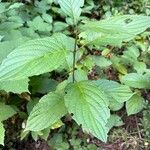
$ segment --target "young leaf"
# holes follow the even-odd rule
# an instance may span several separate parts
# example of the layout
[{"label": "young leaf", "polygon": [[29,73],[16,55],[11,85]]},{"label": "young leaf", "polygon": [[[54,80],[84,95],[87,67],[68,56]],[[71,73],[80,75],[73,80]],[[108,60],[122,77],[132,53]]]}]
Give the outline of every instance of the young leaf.
[{"label": "young leaf", "polygon": [[134,94],[130,89],[128,86],[122,85],[114,81],[108,80],[96,80],[98,81],[93,81],[96,83],[100,90],[106,91],[104,92],[107,93],[108,97],[112,100],[113,98],[113,100],[118,102],[121,103],[122,103],[129,100],[133,95]]},{"label": "young leaf", "polygon": [[60,5],[62,10],[65,14],[73,19],[74,23],[74,24],[78,24],[77,23],[81,14],[81,6],[82,8],[84,4],[84,0],[58,0],[58,2]]},{"label": "young leaf", "polygon": [[67,86],[66,91],[67,93],[65,97],[65,103],[69,111],[69,113],[73,113],[73,118],[79,125],[81,124],[83,129],[88,132],[92,134],[103,141],[106,142],[107,138],[107,134],[108,130],[106,126],[107,122],[107,120],[110,116],[110,112],[108,108],[108,101],[105,94],[101,91],[98,88],[95,84],[90,81],[81,81],[74,84],[72,84],[72,83]]},{"label": "young leaf", "polygon": [[130,100],[126,102],[126,108],[128,116],[134,114],[135,114],[139,112],[143,109],[144,105],[144,99],[140,96],[138,95],[134,95]]},{"label": "young leaf", "polygon": [[47,38],[32,40],[12,51],[8,56],[2,63],[0,67],[0,81],[17,80],[23,79],[34,75],[38,75],[44,73],[57,69],[65,60],[67,52],[70,48],[70,38],[68,38],[63,34],[56,34],[51,37]]},{"label": "young leaf", "polygon": [[3,104],[5,103],[0,103],[0,121],[2,121],[6,120],[11,117],[15,114],[16,114],[16,112],[11,106],[7,105]]},{"label": "young leaf", "polygon": [[0,145],[4,145],[5,130],[3,124],[0,122]]},{"label": "young leaf", "polygon": [[54,124],[59,119],[67,113],[66,106],[65,108],[63,97],[58,94],[54,93],[49,93],[49,94],[45,96],[41,99],[37,105],[35,105],[35,106],[31,112],[27,121],[27,123],[26,132],[27,130],[34,131],[39,131],[45,129],[50,126]]},{"label": "young leaf", "polygon": [[107,125],[109,128],[110,130],[113,126],[114,127],[122,126],[124,124],[120,116],[116,115],[111,115],[109,119],[108,120],[108,124]]},{"label": "young leaf", "polygon": [[133,15],[122,15],[124,16],[119,16],[111,17],[111,18],[100,21],[92,21],[86,22],[84,26],[82,28],[83,32],[81,33],[81,37],[85,38],[87,42],[98,45],[109,45],[107,44],[114,45],[121,45],[121,44],[124,40],[125,42],[130,40],[133,39],[136,35],[141,33],[145,31],[149,26],[150,28],[150,18],[149,16]]},{"label": "young leaf", "polygon": [[126,75],[121,78],[121,82],[125,84],[134,88],[137,88],[142,89],[142,88],[146,89],[150,89],[150,74],[149,73],[143,74],[145,75],[141,74],[135,73],[131,73]]}]

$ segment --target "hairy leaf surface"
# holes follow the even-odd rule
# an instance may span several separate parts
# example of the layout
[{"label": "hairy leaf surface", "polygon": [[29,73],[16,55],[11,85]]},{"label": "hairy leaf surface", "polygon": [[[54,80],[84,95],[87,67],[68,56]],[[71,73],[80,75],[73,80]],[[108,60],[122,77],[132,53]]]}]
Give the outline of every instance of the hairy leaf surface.
[{"label": "hairy leaf surface", "polygon": [[84,4],[84,0],[58,0],[58,2],[60,5],[63,12],[68,16],[72,18],[75,24],[77,24],[79,18],[81,14],[81,10],[82,12],[81,8]]},{"label": "hairy leaf surface", "polygon": [[143,109],[144,105],[144,100],[141,96],[137,95],[134,95],[130,100],[126,102],[126,106],[127,114],[130,115],[135,114],[139,112]]},{"label": "hairy leaf surface", "polygon": [[142,89],[142,88],[146,89],[150,89],[150,74],[149,73],[143,74],[145,75],[141,74],[135,73],[132,73],[128,74],[124,76],[121,78],[121,82],[125,84],[134,88],[138,88]]},{"label": "hairy leaf surface", "polygon": [[130,89],[128,86],[119,84],[119,83],[114,81],[108,80],[104,80],[104,79],[102,80],[98,80],[94,82],[98,85],[99,89],[105,91],[106,95],[107,94],[111,101],[112,101],[112,98],[115,102],[116,101],[120,103],[122,103],[129,100],[132,96],[134,94]]},{"label": "hairy leaf surface", "polygon": [[101,91],[98,88],[95,84],[90,81],[81,81],[74,84],[69,84],[66,90],[67,93],[65,97],[65,103],[70,113],[73,113],[73,117],[76,122],[80,125],[81,124],[83,129],[88,132],[92,134],[103,141],[106,142],[108,129],[106,126],[107,122],[107,120],[110,116],[110,113],[108,107],[108,101],[105,94]]},{"label": "hairy leaf surface", "polygon": [[35,131],[39,131],[45,129],[50,126],[52,125],[67,113],[67,110],[64,104],[64,100],[63,97],[56,93],[49,93],[49,94],[45,96],[41,99],[37,105],[35,105],[35,106],[31,112],[27,121],[27,125],[26,130]]},{"label": "hairy leaf surface", "polygon": [[82,28],[83,31],[80,36],[86,39],[87,43],[89,43],[99,45],[109,45],[107,44],[114,45],[122,45],[120,44],[124,41],[128,41],[132,39],[138,34],[142,33],[143,32],[149,27],[150,27],[150,17],[146,16],[136,15],[122,15],[124,16],[119,16],[111,17],[111,18],[100,21],[92,21],[86,22],[84,26]]},{"label": "hairy leaf surface", "polygon": [[34,75],[38,75],[47,72],[57,69],[64,61],[66,57],[67,51],[69,50],[70,38],[67,38],[65,35],[61,34],[56,34],[51,37],[40,39],[32,40],[21,46],[17,48],[9,54],[7,58],[3,61],[0,67],[0,81],[17,80],[23,79]]}]

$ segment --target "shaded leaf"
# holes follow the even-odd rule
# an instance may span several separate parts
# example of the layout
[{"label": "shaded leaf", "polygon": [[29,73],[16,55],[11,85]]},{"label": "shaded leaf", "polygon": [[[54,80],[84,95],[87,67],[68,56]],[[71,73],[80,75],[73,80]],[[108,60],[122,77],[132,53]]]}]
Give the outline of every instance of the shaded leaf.
[{"label": "shaded leaf", "polygon": [[108,124],[107,125],[109,128],[110,130],[113,126],[114,127],[122,126],[124,124],[121,118],[122,117],[120,117],[117,115],[111,115],[109,119],[108,120]]},{"label": "shaded leaf", "polygon": [[130,100],[126,102],[126,106],[127,114],[130,115],[135,114],[141,111],[144,107],[144,100],[141,96],[137,95],[134,95]]},{"label": "shaded leaf", "polygon": [[7,105],[3,104],[5,103],[0,103],[0,121],[2,121],[6,120],[11,117],[15,114],[16,114],[16,112],[11,106]]}]

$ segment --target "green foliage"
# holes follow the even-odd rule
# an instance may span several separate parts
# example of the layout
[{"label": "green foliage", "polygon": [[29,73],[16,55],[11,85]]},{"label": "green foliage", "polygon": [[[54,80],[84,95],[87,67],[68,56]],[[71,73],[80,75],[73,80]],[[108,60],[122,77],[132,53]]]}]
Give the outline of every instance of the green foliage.
[{"label": "green foliage", "polygon": [[30,130],[31,131],[39,131],[49,127],[53,125],[56,121],[67,113],[67,110],[64,104],[64,101],[62,96],[56,93],[49,93],[49,94],[43,97],[39,102],[33,109],[30,114],[29,119],[28,117],[26,131]]},{"label": "green foliage", "polygon": [[128,74],[122,77],[121,81],[125,84],[134,88],[139,88],[140,89],[144,88],[145,89],[149,89],[150,87],[150,80],[149,82],[150,74],[149,73],[143,74],[145,75],[141,74],[135,73],[132,73]]},{"label": "green foliage", "polygon": [[5,90],[6,92],[10,92],[10,91],[14,93],[18,93],[21,94],[23,92],[29,92],[28,87],[28,85],[29,79],[27,78],[23,79],[17,80],[10,80],[12,81],[7,80],[3,81],[0,81],[0,90]]},{"label": "green foliage", "polygon": [[4,145],[4,141],[5,133],[4,125],[3,125],[2,121],[4,121],[11,117],[15,114],[16,114],[16,112],[11,106],[7,105],[5,105],[5,104],[0,102],[0,144],[3,145]]},{"label": "green foliage", "polygon": [[83,31],[80,36],[84,38],[85,38],[85,43],[88,43],[98,45],[116,45],[120,46],[123,41],[128,41],[134,38],[137,34],[141,33],[146,30],[149,26],[150,22],[150,18],[146,16],[130,15],[123,15],[125,16],[120,16],[112,17],[108,19],[100,21],[92,21],[86,22],[84,26],[82,28]]},{"label": "green foliage", "polygon": [[141,96],[137,95],[134,95],[133,98],[132,96],[130,100],[126,102],[126,106],[127,114],[130,115],[135,114],[141,111],[144,107],[144,100]]},{"label": "green foliage", "polygon": [[76,24],[77,24],[78,21],[81,14],[82,9],[80,8],[83,7],[84,4],[84,0],[58,0],[58,2],[60,5],[62,10],[65,14],[66,15],[72,18],[75,25]]},{"label": "green foliage", "polygon": [[0,121],[0,144],[3,145],[4,145],[4,140],[5,134],[5,130],[2,123]]},{"label": "green foliage", "polygon": [[80,125],[81,124],[83,129],[88,132],[92,134],[100,139],[105,142],[106,142],[107,138],[107,134],[108,130],[106,127],[107,119],[109,118],[110,114],[108,107],[108,101],[105,94],[101,91],[99,90],[97,86],[95,86],[92,82],[88,81],[82,81],[80,82],[76,82],[78,83],[68,85],[67,89],[66,90],[67,93],[65,97],[65,103],[70,113],[73,113],[73,117],[76,122]]},{"label": "green foliage", "polygon": [[109,119],[108,120],[108,124],[107,122],[108,126],[109,130],[110,129],[115,126],[115,127],[122,126],[124,124],[121,118],[122,117],[120,117],[116,115],[111,115]]},{"label": "green foliage", "polygon": [[[150,20],[148,9],[139,11],[139,5],[136,6],[135,11],[131,10],[127,11],[124,5],[121,1],[115,2],[108,2],[113,6],[112,11],[110,6],[100,5],[97,1],[89,0],[49,0],[41,1],[35,0],[34,2],[28,1],[23,3],[17,2],[0,2],[0,94],[2,97],[2,102],[0,102],[0,144],[4,145],[4,124],[2,122],[6,120],[18,112],[23,122],[21,139],[25,138],[30,132],[34,140],[41,138],[47,139],[50,132],[50,130],[58,128],[62,126],[69,114],[85,132],[94,136],[104,142],[107,142],[108,132],[114,127],[124,125],[120,117],[115,115],[113,111],[119,111],[125,104],[127,113],[129,115],[135,114],[142,110],[145,99],[137,94],[137,88],[141,92],[143,90],[150,89],[150,71],[148,67],[150,62],[149,32]],[[75,149],[96,149],[96,145],[90,144],[84,148],[82,142],[74,137],[67,144],[60,136],[56,134],[49,143],[56,149],[69,149],[71,147]],[[148,5],[140,1],[141,7]],[[142,13],[140,15],[134,14],[138,11]],[[14,105],[15,110],[9,105]],[[127,12],[129,12],[129,15],[123,15]],[[142,12],[146,13],[143,16]]]},{"label": "green foliage", "polygon": [[0,103],[0,111],[1,109],[0,114],[0,121],[2,121],[6,120],[15,114],[16,114],[16,112],[11,106],[7,105],[3,104],[5,103]]},{"label": "green foliage", "polygon": [[146,142],[148,142],[147,147],[149,146],[150,138],[150,125],[149,127],[150,121],[149,117],[150,113],[150,106],[149,103],[147,107],[146,105],[146,108],[143,112],[143,116],[142,123],[144,130],[144,131],[145,137],[144,135]]},{"label": "green foliage", "polygon": [[57,34],[53,36],[53,37],[34,40],[32,42],[32,40],[28,42],[22,46],[19,47],[10,53],[7,58],[3,61],[0,67],[0,81],[10,80],[14,80],[23,79],[30,76],[37,75],[51,71],[57,69],[65,60],[67,52],[69,47],[68,43],[70,43],[70,39],[65,36],[66,35],[61,34]]},{"label": "green foliage", "polygon": [[99,88],[101,90],[105,91],[105,92],[111,101],[113,98],[113,100],[118,102],[121,103],[122,103],[129,100],[133,94],[129,87],[124,85],[122,85],[114,81],[104,80],[99,80],[95,81]]}]

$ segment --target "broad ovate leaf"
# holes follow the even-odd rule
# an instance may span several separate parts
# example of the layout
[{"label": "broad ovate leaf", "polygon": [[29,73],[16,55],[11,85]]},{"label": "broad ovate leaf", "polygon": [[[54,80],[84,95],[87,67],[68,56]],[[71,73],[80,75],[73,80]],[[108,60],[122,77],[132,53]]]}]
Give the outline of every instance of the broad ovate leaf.
[{"label": "broad ovate leaf", "polygon": [[89,81],[81,81],[79,82],[74,83],[76,84],[71,83],[66,87],[66,91],[67,93],[65,97],[65,103],[68,109],[69,113],[71,113],[73,114],[73,118],[79,125],[81,124],[83,129],[89,133],[93,134],[96,137],[105,142],[107,141],[107,137],[108,129],[106,126],[107,122],[107,120],[110,116],[110,112],[108,108],[108,100],[102,90],[101,92],[96,85],[93,82]]},{"label": "broad ovate leaf", "polygon": [[3,81],[18,80],[26,78],[32,76],[37,75],[51,71],[57,69],[65,60],[67,53],[70,49],[70,41],[71,39],[66,37],[64,34],[56,34],[51,37],[50,37],[39,39],[29,41],[25,44],[17,48],[8,55],[6,59],[5,58],[0,66],[0,82]]},{"label": "broad ovate leaf", "polygon": [[150,73],[143,74],[135,73],[129,73],[131,74],[127,74],[121,78],[121,82],[129,86],[134,88],[145,89],[150,89]]},{"label": "broad ovate leaf", "polygon": [[3,123],[0,122],[0,145],[4,145],[4,143],[5,131]]},{"label": "broad ovate leaf", "polygon": [[128,86],[119,84],[120,83],[111,80],[107,80],[103,79],[101,80],[93,81],[96,83],[100,90],[103,90],[107,95],[111,101],[117,101],[118,103],[122,103],[129,100],[133,95],[134,94],[130,89]]},{"label": "broad ovate leaf", "polygon": [[0,102],[0,121],[4,121],[11,117],[15,114],[16,114],[16,112],[11,106],[7,105],[3,104],[5,103]]},{"label": "broad ovate leaf", "polygon": [[27,121],[27,123],[26,132],[27,130],[34,131],[39,131],[47,128],[54,124],[57,121],[67,113],[67,110],[65,106],[63,97],[60,95],[56,93],[49,93],[49,94],[45,96],[36,104],[31,112]]},{"label": "broad ovate leaf", "polygon": [[84,3],[84,0],[58,0],[58,2],[62,10],[65,14],[66,15],[72,18],[74,22],[74,24],[78,24],[77,23],[81,14],[82,9],[80,8],[83,7]]},{"label": "broad ovate leaf", "polygon": [[86,42],[90,44],[101,45],[111,45],[120,46],[123,41],[128,41],[132,39],[138,34],[142,33],[143,32],[149,27],[150,27],[150,18],[149,16],[135,15],[121,15],[123,16],[119,16],[111,17],[107,19],[99,21],[91,21],[84,23],[86,24],[82,26],[82,31],[83,31],[80,36],[80,37],[84,38]]},{"label": "broad ovate leaf", "polygon": [[141,111],[144,107],[144,99],[140,96],[136,94],[135,96],[134,94],[133,98],[132,96],[130,100],[126,102],[126,106],[127,114],[130,115],[135,114]]}]

